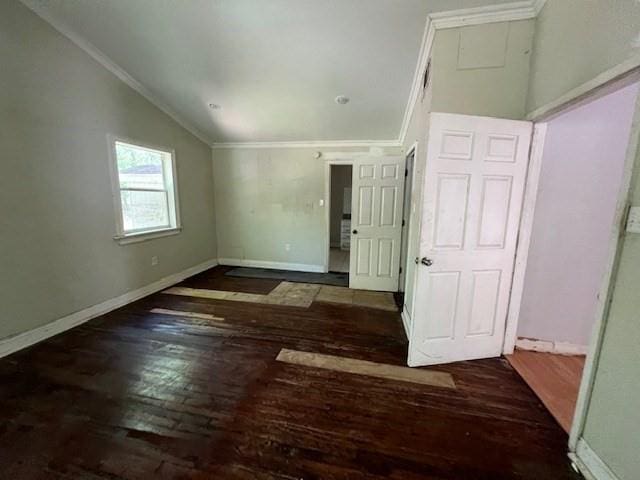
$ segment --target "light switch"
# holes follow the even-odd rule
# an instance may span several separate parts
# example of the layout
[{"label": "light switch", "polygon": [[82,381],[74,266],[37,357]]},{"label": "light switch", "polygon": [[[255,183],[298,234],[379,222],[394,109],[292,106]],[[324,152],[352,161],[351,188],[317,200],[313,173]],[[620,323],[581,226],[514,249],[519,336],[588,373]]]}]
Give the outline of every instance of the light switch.
[{"label": "light switch", "polygon": [[320,207],[324,206],[324,199],[320,199],[319,201],[319,205]]},{"label": "light switch", "polygon": [[640,206],[630,207],[627,223],[626,231],[630,233],[640,233]]}]

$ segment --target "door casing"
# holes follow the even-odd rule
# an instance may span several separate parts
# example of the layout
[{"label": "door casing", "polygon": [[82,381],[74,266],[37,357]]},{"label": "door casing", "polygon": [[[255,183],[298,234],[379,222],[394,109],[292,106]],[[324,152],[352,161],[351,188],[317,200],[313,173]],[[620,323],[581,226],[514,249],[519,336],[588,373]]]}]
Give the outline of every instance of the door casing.
[{"label": "door casing", "polygon": [[[640,94],[636,101],[634,117],[625,160],[624,174],[618,196],[616,211],[609,243],[609,256],[599,292],[594,325],[587,354],[569,438],[569,455],[579,466],[584,467],[578,449],[584,429],[588,408],[593,389],[612,296],[614,274],[618,268],[622,244],[621,240],[629,207],[633,167],[640,148]],[[640,81],[640,66],[621,64],[605,72],[581,86],[569,92],[559,100],[543,106],[526,116],[540,129],[544,129],[546,122],[573,109],[634,82]],[[512,354],[515,343],[521,296],[521,292],[518,298],[513,298],[514,305],[510,305],[510,314],[507,319],[504,354]],[[523,232],[519,243],[522,247],[522,251],[517,253],[523,261],[516,264],[514,275],[524,276],[529,240],[524,235],[531,235],[531,229]],[[525,196],[523,209],[528,211],[535,208],[535,195],[531,194]],[[527,192],[535,192],[538,188],[536,175],[530,175],[531,185],[527,187]]]},{"label": "door casing", "polygon": [[325,206],[324,204],[325,212],[325,237],[324,241],[325,245],[324,273],[329,273],[330,254],[331,244],[330,246],[331,232],[331,166],[336,165],[353,166],[354,160],[350,159],[332,159],[325,162],[325,186],[324,190],[325,192],[324,196]]}]

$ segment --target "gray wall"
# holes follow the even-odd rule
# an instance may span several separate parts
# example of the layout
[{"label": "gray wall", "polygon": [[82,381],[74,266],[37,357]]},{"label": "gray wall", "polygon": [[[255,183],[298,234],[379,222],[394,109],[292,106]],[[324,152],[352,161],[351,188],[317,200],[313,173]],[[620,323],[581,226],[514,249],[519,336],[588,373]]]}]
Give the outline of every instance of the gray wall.
[{"label": "gray wall", "polygon": [[432,111],[497,117],[501,118],[520,119],[524,118],[529,75],[530,58],[535,24],[533,20],[503,22],[467,27],[438,30],[434,41],[432,53],[432,82],[433,90]]},{"label": "gray wall", "polygon": [[533,49],[530,85],[526,110],[530,112],[557,99],[571,90],[592,79],[601,73],[633,57],[638,58],[640,43],[638,21],[640,14],[640,3],[636,0],[548,0],[536,21],[536,32]]},{"label": "gray wall", "polygon": [[[619,268],[613,279],[613,298],[607,321],[599,362],[595,374],[595,384],[587,416],[584,437],[595,452],[621,480],[635,480],[640,469],[638,446],[640,442],[640,412],[635,406],[640,404],[640,313],[640,297],[637,292],[640,281],[640,235],[624,233]],[[636,40],[640,23],[640,2],[633,0],[548,0],[537,22],[529,100],[529,111],[549,102],[621,62],[637,54]],[[631,205],[640,206],[640,157],[636,151]]]},{"label": "gray wall", "polygon": [[[466,27],[438,30],[435,35],[432,53],[430,87],[423,99],[419,99],[411,117],[403,147],[406,151],[417,142],[417,153],[414,166],[415,185],[411,206],[410,228],[406,268],[405,295],[405,305],[411,305],[414,292],[415,265],[412,260],[419,255],[419,206],[416,201],[422,197],[426,152],[429,113],[433,111],[520,119],[524,116],[534,20],[510,22],[501,22],[473,27]],[[472,47],[470,55],[465,54],[460,62],[460,51]],[[471,64],[469,58],[477,58],[478,62]]]},{"label": "gray wall", "polygon": [[[327,236],[325,206],[320,206],[320,200],[325,198],[326,160],[313,158],[317,149],[309,148],[231,148],[213,150],[216,215],[218,238],[218,258],[226,259],[295,264],[319,269],[323,268],[326,254]],[[360,149],[337,148],[324,151],[364,151]],[[389,149],[384,153],[397,154],[398,149]]]},{"label": "gray wall", "polygon": [[[0,338],[29,330],[216,257],[216,252],[210,148],[182,128],[17,1],[0,2],[0,156],[3,166],[0,182]],[[108,165],[107,133],[174,148],[176,153],[183,232],[175,236],[124,246],[114,242],[115,217]],[[150,257],[159,256],[159,265],[151,268]]]},{"label": "gray wall", "polygon": [[562,115],[549,122],[545,141],[536,207],[518,328],[518,336],[588,346],[594,321],[599,291],[609,255],[609,244],[623,172],[638,85],[634,84]]},{"label": "gray wall", "polygon": [[[339,247],[341,236],[341,221],[343,217],[344,207],[344,189],[352,186],[352,167],[349,165],[333,165],[331,168],[331,191],[330,214],[330,238],[331,246]],[[346,210],[350,211],[350,207]]]},{"label": "gray wall", "polygon": [[[594,388],[588,411],[583,437],[600,458],[606,463],[620,480],[637,480],[640,469],[640,457],[637,452],[640,442],[640,398],[640,296],[638,295],[640,255],[640,235],[626,233],[623,242],[619,267],[614,282],[614,291],[596,373]],[[640,155],[635,162],[635,178],[632,205],[640,207]]]}]

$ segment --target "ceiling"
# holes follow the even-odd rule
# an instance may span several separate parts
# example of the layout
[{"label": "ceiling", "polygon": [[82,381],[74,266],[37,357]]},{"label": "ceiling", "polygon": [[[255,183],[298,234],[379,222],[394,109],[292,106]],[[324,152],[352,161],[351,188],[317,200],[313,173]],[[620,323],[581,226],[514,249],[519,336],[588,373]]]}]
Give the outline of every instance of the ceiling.
[{"label": "ceiling", "polygon": [[[210,143],[237,142],[367,141],[397,140],[410,91],[426,19],[429,13],[504,3],[509,0],[82,0],[22,0],[69,36],[95,48],[141,85],[146,93]],[[338,105],[333,100],[339,94],[351,98],[347,105]],[[221,105],[219,110],[210,109],[209,102]]]}]

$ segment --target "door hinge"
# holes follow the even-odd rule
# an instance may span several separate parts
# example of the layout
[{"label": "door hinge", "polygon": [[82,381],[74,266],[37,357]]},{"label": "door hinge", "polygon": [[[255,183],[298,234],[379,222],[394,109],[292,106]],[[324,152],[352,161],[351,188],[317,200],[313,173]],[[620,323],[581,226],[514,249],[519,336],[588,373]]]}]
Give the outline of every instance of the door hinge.
[{"label": "door hinge", "polygon": [[402,273],[403,270],[401,266],[399,269],[399,273]]},{"label": "door hinge", "polygon": [[405,175],[406,178],[408,175],[408,169],[405,169],[405,173],[404,171]]},{"label": "door hinge", "polygon": [[404,218],[402,221],[402,226],[405,226],[406,223]]}]

